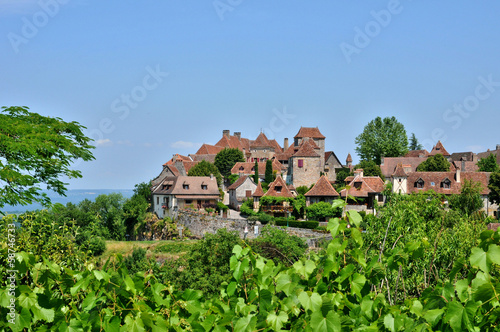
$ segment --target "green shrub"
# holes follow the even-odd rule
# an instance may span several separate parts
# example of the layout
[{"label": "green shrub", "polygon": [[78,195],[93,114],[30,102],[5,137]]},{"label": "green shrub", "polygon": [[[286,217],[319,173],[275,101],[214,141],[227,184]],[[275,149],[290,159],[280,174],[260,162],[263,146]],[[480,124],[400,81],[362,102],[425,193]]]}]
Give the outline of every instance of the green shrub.
[{"label": "green shrub", "polygon": [[100,237],[92,237],[89,242],[88,247],[93,256],[99,256],[105,252],[106,248],[106,243],[104,239]]},{"label": "green shrub", "polygon": [[281,229],[267,225],[262,228],[260,236],[251,242],[251,245],[255,252],[256,252],[267,258],[272,259],[277,264],[282,263],[288,267],[303,256],[307,249],[307,246],[304,240],[294,235],[290,235]]},{"label": "green shrub", "polygon": [[240,208],[240,211],[242,215],[251,216],[257,215],[257,214],[253,209],[253,199],[250,198],[243,203]]},{"label": "green shrub", "polygon": [[279,221],[275,220],[276,227],[277,226],[287,226],[287,223],[289,227],[302,228],[311,229],[315,229],[318,227],[319,223],[318,221],[303,221],[285,220],[287,219],[283,220],[280,219]]},{"label": "green shrub", "polygon": [[145,271],[148,269],[149,263],[146,257],[146,253],[147,253],[146,249],[140,248],[135,248],[132,253],[132,254],[124,258],[123,263],[129,272],[131,274],[135,274],[137,272],[141,271]]},{"label": "green shrub", "polygon": [[320,203],[315,203],[306,208],[306,214],[308,219],[315,220],[323,220],[335,217],[340,217],[342,212],[341,208],[333,208],[331,204],[326,202],[318,202]]},{"label": "green shrub", "polygon": [[257,217],[258,217],[258,221],[265,225],[266,224],[273,220],[272,216],[265,213],[259,213]]},{"label": "green shrub", "polygon": [[219,202],[221,201],[217,202],[217,206],[216,208],[217,212],[221,211],[226,212],[228,210],[228,206],[227,206],[221,202]]}]

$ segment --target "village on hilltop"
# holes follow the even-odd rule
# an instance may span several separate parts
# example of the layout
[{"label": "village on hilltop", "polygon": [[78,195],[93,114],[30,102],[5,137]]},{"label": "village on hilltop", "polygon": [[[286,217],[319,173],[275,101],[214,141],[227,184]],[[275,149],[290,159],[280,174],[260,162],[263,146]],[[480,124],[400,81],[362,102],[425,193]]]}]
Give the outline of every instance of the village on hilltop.
[{"label": "village on hilltop", "polygon": [[[366,176],[362,170],[353,167],[351,154],[347,155],[343,165],[334,151],[326,151],[326,138],[317,127],[301,127],[291,142],[285,137],[282,147],[275,139],[270,140],[262,132],[253,140],[241,136],[241,132],[234,132],[232,136],[229,130],[223,130],[221,139],[214,145],[203,144],[196,153],[185,156],[176,154],[164,164],[161,172],[152,182],[152,193],[153,211],[161,218],[172,215],[176,210],[188,207],[201,208],[217,204],[223,191],[224,203],[234,210],[239,210],[243,202],[253,198],[253,208],[258,211],[260,198],[266,196],[292,198],[297,196],[296,188],[305,186],[309,190],[304,194],[308,205],[320,202],[332,202],[336,199],[350,197],[347,208],[374,214],[378,206],[385,203],[384,191],[389,183],[392,185],[392,192],[398,194],[410,194],[431,190],[444,195],[460,194],[463,182],[467,180],[480,183],[484,211],[489,216],[498,217],[498,206],[488,201],[490,172],[480,172],[476,162],[493,154],[500,165],[500,145],[496,145],[496,149],[476,154],[472,152],[449,153],[439,140],[432,150],[412,150],[402,157],[382,157],[379,167],[385,180],[378,176]],[[230,172],[239,176],[233,184],[225,182],[219,186],[214,176],[189,176],[190,169],[202,160],[213,163],[217,154],[227,148],[240,149],[246,161],[236,163]],[[417,167],[428,158],[440,154],[451,164],[448,172],[425,172],[417,171]],[[263,185],[267,161],[271,161],[275,179],[264,192]],[[335,189],[339,172],[348,169],[353,175],[345,178],[339,192]],[[274,215],[287,216],[286,200],[283,209],[268,212]],[[257,164],[259,182],[255,180],[255,168]]]}]

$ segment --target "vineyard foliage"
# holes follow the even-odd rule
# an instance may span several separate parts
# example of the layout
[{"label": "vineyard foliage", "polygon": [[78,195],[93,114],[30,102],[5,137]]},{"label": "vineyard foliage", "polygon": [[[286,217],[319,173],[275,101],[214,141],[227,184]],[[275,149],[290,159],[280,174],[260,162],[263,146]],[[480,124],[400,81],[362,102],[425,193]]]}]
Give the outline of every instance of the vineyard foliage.
[{"label": "vineyard foliage", "polygon": [[[449,250],[460,250],[449,268],[442,262],[450,252],[437,253],[437,243],[447,236],[457,236],[459,230],[465,233],[459,241],[475,230],[444,214],[437,199],[421,197],[430,203],[424,205],[409,201],[397,204],[406,208],[391,210],[391,205],[384,212],[387,225],[371,225],[373,234],[361,230],[362,218],[356,211],[349,211],[345,219],[331,219],[327,227],[333,238],[321,253],[304,256],[289,266],[262,257],[244,243],[216,248],[214,259],[229,257],[229,274],[215,295],[196,289],[180,289],[167,280],[162,280],[151,270],[130,274],[121,256],[108,260],[100,269],[89,260],[79,269],[69,267],[63,261],[55,262],[44,256],[37,258],[34,253],[20,252],[16,257],[17,282],[16,295],[16,317],[13,325],[2,319],[0,329],[7,330],[7,325],[14,331],[30,330],[89,331],[277,331],[284,330],[331,331],[498,331],[500,318],[500,284],[498,278],[500,259],[500,233],[491,231],[482,231],[478,243],[471,244],[470,249],[456,247]],[[0,311],[2,317],[7,317],[10,304],[6,289],[2,287]],[[424,227],[417,224],[421,212],[431,221]],[[431,262],[424,277],[425,266],[419,266],[420,261]],[[0,265],[3,278],[7,273],[6,264]],[[7,246],[2,244],[2,257],[7,257]],[[411,274],[417,274],[426,280],[412,280]],[[407,227],[422,227],[413,233]],[[416,289],[413,283],[428,285]],[[422,259],[431,252],[431,261]],[[458,230],[451,226],[455,222],[459,223]],[[397,197],[390,204],[395,204]]]}]

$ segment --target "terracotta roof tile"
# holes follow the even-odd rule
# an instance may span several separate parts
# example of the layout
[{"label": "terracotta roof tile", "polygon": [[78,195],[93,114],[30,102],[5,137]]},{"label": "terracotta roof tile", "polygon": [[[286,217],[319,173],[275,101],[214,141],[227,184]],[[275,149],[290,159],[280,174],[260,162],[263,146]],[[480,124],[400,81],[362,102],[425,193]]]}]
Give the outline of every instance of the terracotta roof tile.
[{"label": "terracotta roof tile", "polygon": [[[154,189],[153,194],[163,194],[167,195],[170,194],[179,197],[189,196],[194,197],[198,197],[202,199],[207,196],[219,196],[219,191],[215,177],[212,179],[209,177],[181,176],[176,177],[167,177]],[[201,186],[206,186],[206,189],[205,189]]]},{"label": "terracotta roof tile", "polygon": [[425,150],[412,150],[408,152],[405,156],[406,157],[425,157],[429,156],[429,152],[428,151],[424,149]]},{"label": "terracotta roof tile", "polygon": [[189,155],[192,157],[193,161],[197,161],[198,162],[203,160],[207,161],[211,163],[214,163],[215,161],[216,154],[197,154],[193,155]]},{"label": "terracotta roof tile", "polygon": [[[460,194],[462,184],[466,179],[481,183],[482,189],[481,194],[486,195],[490,192],[487,187],[489,180],[490,173],[484,172],[460,172],[460,182],[457,183],[456,172],[415,172],[410,174],[407,181],[408,185],[408,192],[413,193],[430,190],[433,190],[438,193],[445,194]],[[441,187],[441,183],[446,179],[450,180],[450,189]],[[415,187],[415,183],[420,179],[424,180],[423,188],[419,188]]]},{"label": "terracotta roof tile", "polygon": [[404,169],[402,164],[398,164],[395,171],[392,175],[392,177],[407,177],[407,174]]},{"label": "terracotta roof tile", "polygon": [[352,162],[353,161],[351,156],[349,152],[348,155],[346,159],[346,162]]},{"label": "terracotta roof tile", "polygon": [[246,176],[242,176],[236,181],[227,188],[229,190],[234,190],[238,188],[240,186],[248,179],[253,183],[254,183],[251,177],[249,179],[249,177],[245,175]]},{"label": "terracotta roof tile", "polygon": [[318,128],[319,127],[301,127],[299,131],[295,136],[294,138],[305,138],[303,137],[317,138],[324,139],[325,137],[326,136],[322,135]]},{"label": "terracotta roof tile", "polygon": [[452,153],[451,156],[451,161],[461,161],[463,157],[464,159],[465,157],[465,161],[473,161],[476,159],[476,155],[472,152],[459,152],[457,153]]},{"label": "terracotta roof tile", "polygon": [[366,177],[362,177],[358,175],[354,177],[354,178],[349,184],[350,188],[347,192],[347,188],[341,190],[340,195],[345,198],[346,194],[355,197],[368,197],[370,193],[381,193],[385,189],[385,185],[381,178],[377,176],[377,177],[370,176]]},{"label": "terracotta roof tile", "polygon": [[223,149],[223,147],[219,146],[215,146],[207,144],[203,144],[198,150],[196,153],[198,155],[208,155],[212,154],[215,155]]},{"label": "terracotta roof tile", "polygon": [[264,194],[261,183],[260,184],[260,180],[257,185],[257,187],[255,191],[252,195],[254,197],[260,197],[264,196]]},{"label": "terracotta roof tile", "polygon": [[446,157],[446,156],[450,156],[450,155],[446,150],[443,145],[439,140],[428,155],[433,156],[437,154],[441,154]]},{"label": "terracotta roof tile", "polygon": [[282,197],[287,197],[292,198],[294,197],[290,190],[283,179],[282,178],[280,174],[278,174],[275,180],[269,186],[269,187],[268,191],[263,195],[265,196]]},{"label": "terracotta roof tile", "polygon": [[304,196],[308,197],[315,196],[330,197],[334,197],[339,196],[338,192],[335,190],[325,175],[322,175],[315,184]]},{"label": "terracotta roof tile", "polygon": [[428,158],[410,157],[384,157],[384,164],[380,165],[381,171],[385,178],[390,178],[395,171],[398,164],[408,165],[408,167],[411,167],[411,172],[415,172],[418,165]]},{"label": "terracotta roof tile", "polygon": [[[237,174],[242,173],[246,175],[256,174],[255,173],[253,169],[255,166],[255,162],[237,162],[233,167],[231,170],[231,174]],[[280,162],[275,159],[272,162],[273,171],[277,171],[275,172],[280,173],[284,169],[284,167]],[[259,175],[261,176],[265,175],[266,162],[258,162],[258,167]]]},{"label": "terracotta roof tile", "polygon": [[310,142],[309,140],[303,142],[297,151],[297,152],[294,153],[293,157],[319,157],[318,152],[317,154],[313,146]]},{"label": "terracotta roof tile", "polygon": [[253,148],[267,148],[271,147],[271,144],[264,133],[261,132],[256,139],[250,143],[250,147]]}]

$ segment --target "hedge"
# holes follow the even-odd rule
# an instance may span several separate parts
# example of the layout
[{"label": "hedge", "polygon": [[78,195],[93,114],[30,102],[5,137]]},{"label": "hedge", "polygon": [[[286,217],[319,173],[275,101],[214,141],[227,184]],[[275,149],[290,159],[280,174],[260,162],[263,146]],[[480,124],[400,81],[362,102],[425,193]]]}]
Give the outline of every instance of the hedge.
[{"label": "hedge", "polygon": [[286,226],[300,228],[312,229],[316,229],[318,227],[319,223],[318,221],[305,221],[285,220],[279,219],[281,220],[275,220],[275,224],[278,226]]}]

